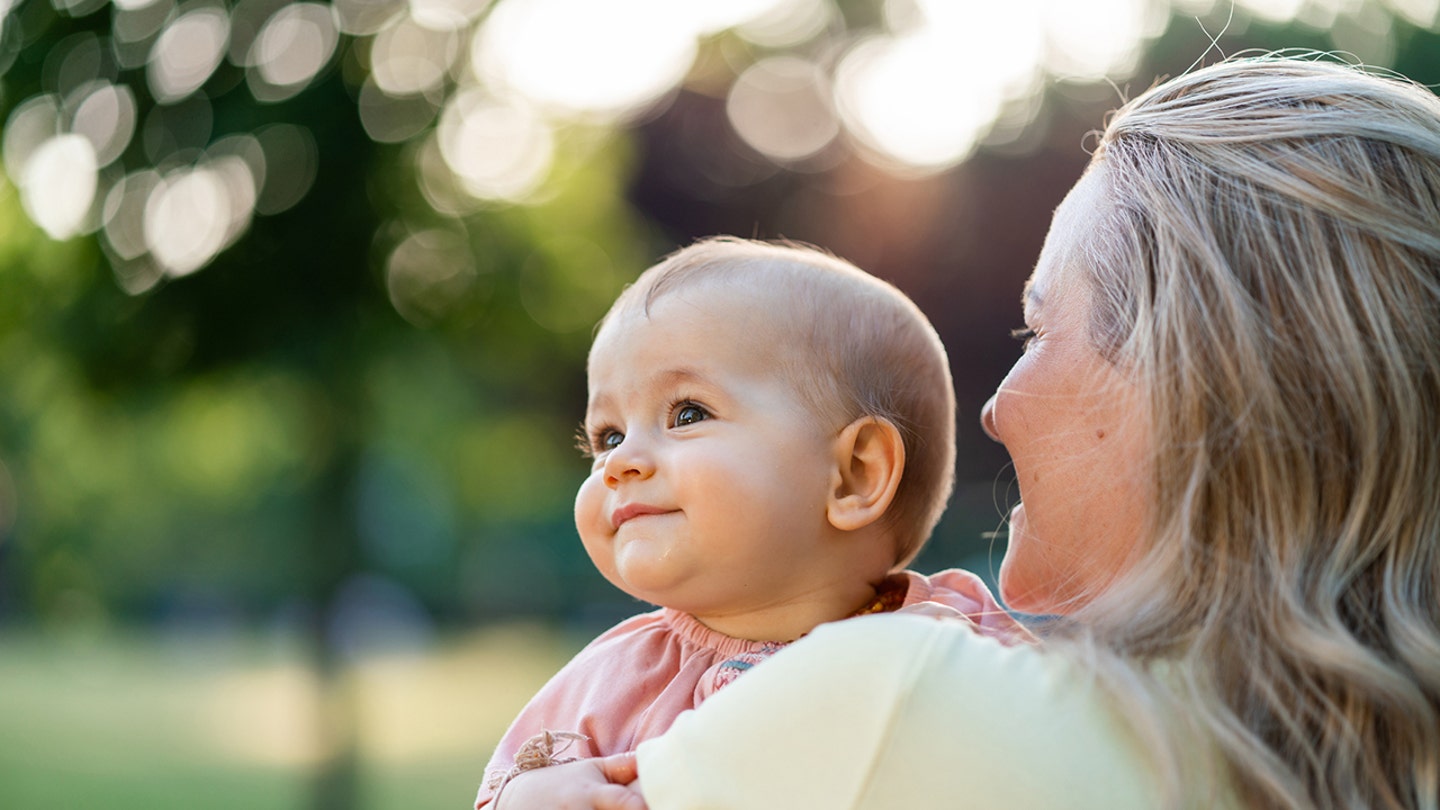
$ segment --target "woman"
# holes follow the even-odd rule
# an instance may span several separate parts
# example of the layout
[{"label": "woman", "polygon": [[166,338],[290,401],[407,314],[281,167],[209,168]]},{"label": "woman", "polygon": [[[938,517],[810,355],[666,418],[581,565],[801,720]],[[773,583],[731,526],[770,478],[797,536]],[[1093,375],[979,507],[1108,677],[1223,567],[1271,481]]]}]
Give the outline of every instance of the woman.
[{"label": "woman", "polygon": [[952,622],[901,616],[867,617],[823,627],[639,748],[639,781],[624,789],[634,770],[625,759],[579,763],[534,774],[573,786],[578,806],[652,808],[1131,807],[1440,808],[1440,100],[1422,88],[1331,63],[1262,57],[1226,62],[1168,81],[1124,106],[1106,128],[1089,170],[1060,207],[1025,298],[1027,350],[984,411],[983,426],[1013,455],[1023,503],[1013,511],[1000,591],[1013,608],[1062,616],[1041,648],[1005,649]]}]

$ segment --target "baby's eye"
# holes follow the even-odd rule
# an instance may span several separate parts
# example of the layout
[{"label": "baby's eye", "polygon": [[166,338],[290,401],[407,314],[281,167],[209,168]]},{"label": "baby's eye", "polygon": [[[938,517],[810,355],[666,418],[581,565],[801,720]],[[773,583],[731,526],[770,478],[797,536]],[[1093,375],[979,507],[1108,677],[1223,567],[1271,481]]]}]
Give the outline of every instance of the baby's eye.
[{"label": "baby's eye", "polygon": [[673,426],[678,427],[693,424],[709,418],[708,412],[700,406],[693,403],[680,403],[674,413]]},{"label": "baby's eye", "polygon": [[618,446],[623,440],[623,434],[611,428],[599,428],[592,431],[582,424],[576,435],[576,444],[582,455],[587,458],[593,458]]},{"label": "baby's eye", "polygon": [[1028,350],[1037,334],[1035,329],[1027,327],[1010,330],[1010,334],[1012,338],[1021,341],[1022,345],[1022,351]]}]

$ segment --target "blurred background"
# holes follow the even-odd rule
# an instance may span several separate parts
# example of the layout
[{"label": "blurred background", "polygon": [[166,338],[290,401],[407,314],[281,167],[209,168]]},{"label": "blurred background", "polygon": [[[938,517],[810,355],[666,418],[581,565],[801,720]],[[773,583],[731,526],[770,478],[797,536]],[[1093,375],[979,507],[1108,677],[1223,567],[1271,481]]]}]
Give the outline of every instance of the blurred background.
[{"label": "blurred background", "polygon": [[1018,298],[1055,206],[1086,163],[1087,136],[1110,110],[1160,77],[1248,49],[1315,48],[1440,84],[1440,0],[415,0],[0,0],[0,730],[0,808],[459,808],[469,804],[490,749],[516,710],[582,643],[615,620],[645,609],[594,574],[573,532],[570,501],[588,467],[571,448],[584,403],[583,363],[593,325],[620,288],[660,256],[701,236],[722,233],[815,242],[898,284],[929,314],[950,348],[961,410],[958,486],[951,509],[917,568],[963,565],[991,578],[1005,547],[1001,518],[1015,498],[1003,452],[978,431],[978,411],[1017,354]]}]

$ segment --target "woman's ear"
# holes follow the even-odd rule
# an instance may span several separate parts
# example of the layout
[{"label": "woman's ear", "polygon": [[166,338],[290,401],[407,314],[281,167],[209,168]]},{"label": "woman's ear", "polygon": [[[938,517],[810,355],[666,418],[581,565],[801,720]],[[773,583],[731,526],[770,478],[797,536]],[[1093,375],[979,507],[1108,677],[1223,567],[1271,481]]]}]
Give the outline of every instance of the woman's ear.
[{"label": "woman's ear", "polygon": [[827,503],[827,517],[831,525],[843,531],[851,531],[862,528],[880,519],[892,504],[904,471],[905,449],[900,431],[890,420],[866,415],[847,425],[834,441],[835,465],[831,491]]}]

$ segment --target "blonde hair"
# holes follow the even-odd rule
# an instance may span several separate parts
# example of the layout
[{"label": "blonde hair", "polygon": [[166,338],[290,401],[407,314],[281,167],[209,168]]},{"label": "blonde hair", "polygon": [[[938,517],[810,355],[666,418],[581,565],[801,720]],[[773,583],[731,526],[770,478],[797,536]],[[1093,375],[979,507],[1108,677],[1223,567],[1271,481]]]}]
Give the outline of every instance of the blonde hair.
[{"label": "blonde hair", "polygon": [[897,427],[904,441],[905,467],[895,498],[884,519],[896,541],[895,568],[905,565],[918,553],[938,522],[953,487],[955,452],[955,402],[947,355],[932,325],[915,304],[898,289],[843,260],[808,246],[718,237],[697,242],[670,255],[644,273],[617,300],[598,328],[619,312],[636,306],[645,309],[665,294],[700,284],[720,282],[752,285],[784,302],[782,322],[775,324],[785,338],[776,342],[777,369],[792,382],[820,422],[837,430],[865,415],[886,419]]},{"label": "blonde hair", "polygon": [[[1440,100],[1420,86],[1333,62],[1275,55],[1227,61],[1163,83],[1120,108],[1103,132],[1090,170],[1102,172],[1109,204],[1082,260],[1094,293],[1092,331],[1099,348],[1150,394],[1156,492],[1145,550],[1123,579],[1070,617],[1069,631],[1084,642],[1123,708],[1156,747],[1172,805],[1204,806],[1206,784],[1254,807],[1430,808],[1440,806],[1440,134]],[[1218,755],[1225,777],[1204,770],[1206,749]]]}]

